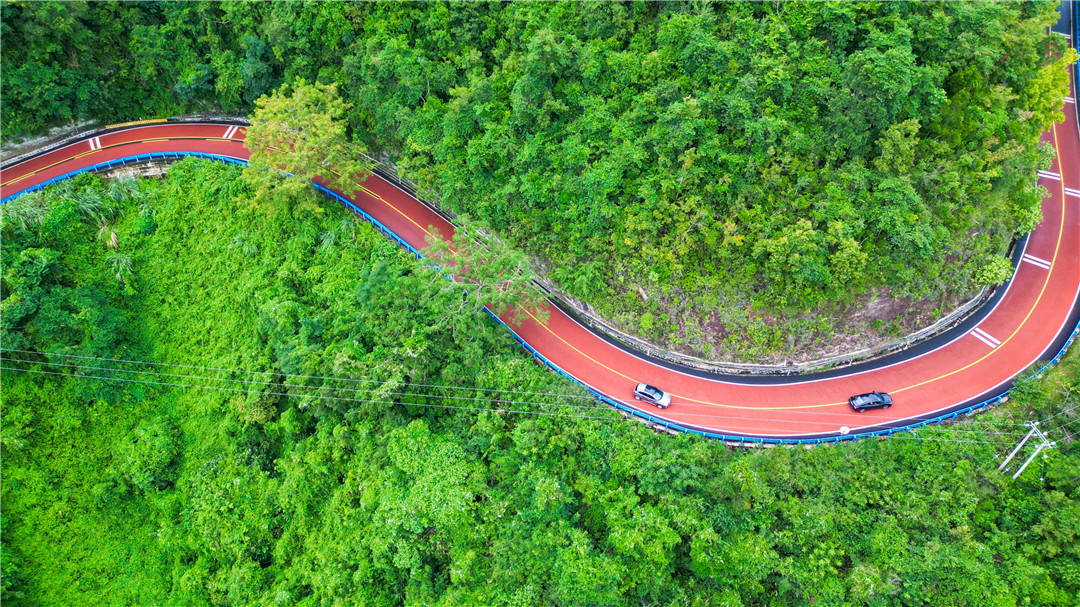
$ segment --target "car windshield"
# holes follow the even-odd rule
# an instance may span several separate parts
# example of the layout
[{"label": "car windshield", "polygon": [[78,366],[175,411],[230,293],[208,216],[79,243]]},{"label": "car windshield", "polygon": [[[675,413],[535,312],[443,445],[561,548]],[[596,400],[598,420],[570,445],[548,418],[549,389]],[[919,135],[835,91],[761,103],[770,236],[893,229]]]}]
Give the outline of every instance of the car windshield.
[{"label": "car windshield", "polygon": [[642,391],[645,394],[652,398],[657,399],[661,398],[662,392],[658,389],[651,386],[646,385]]}]

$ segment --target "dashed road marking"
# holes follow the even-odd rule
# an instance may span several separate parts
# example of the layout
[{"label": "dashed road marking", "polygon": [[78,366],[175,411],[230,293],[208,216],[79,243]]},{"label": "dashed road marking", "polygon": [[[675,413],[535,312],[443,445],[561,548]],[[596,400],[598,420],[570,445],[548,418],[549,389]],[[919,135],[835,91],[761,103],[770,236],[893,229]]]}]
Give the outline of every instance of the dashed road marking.
[{"label": "dashed road marking", "polygon": [[1039,175],[1037,176],[1059,181],[1062,179],[1058,173],[1054,173],[1049,171],[1039,170],[1037,173]]},{"label": "dashed road marking", "polygon": [[235,134],[239,127],[234,125],[234,126],[229,127],[226,131],[223,137],[223,138],[227,139],[232,137]]},{"label": "dashed road marking", "polygon": [[1023,254],[1022,260],[1043,269],[1050,269],[1052,264],[1050,262],[1035,256],[1028,254]]},{"label": "dashed road marking", "polygon": [[992,348],[999,346],[1001,342],[976,326],[970,333],[973,336]]},{"label": "dashed road marking", "polygon": [[[938,377],[921,382],[901,389],[900,391],[912,389],[947,377],[965,370],[995,354],[993,351],[983,355],[980,359],[969,364],[961,368]],[[1034,305],[1028,313],[1019,327],[1010,335],[1005,338],[1005,344],[1013,339],[1035,311],[1036,307],[1044,292],[1047,290],[1048,284],[1044,284]],[[975,329],[970,332],[987,345],[992,345],[995,341],[999,345],[1002,343],[980,329]],[[834,405],[841,405],[844,403],[831,403],[824,405],[815,405],[792,407],[780,407],[785,409],[790,408],[796,409],[822,407]],[[705,404],[714,405],[723,407],[746,408],[751,407],[740,407],[702,401],[693,401]],[[1060,230],[1058,236],[1058,246],[1060,246],[1062,239],[1063,230]],[[1059,182],[1059,186],[1063,187],[1061,183],[1062,179],[1058,174],[1053,174]],[[1056,127],[1053,131],[1054,137],[1055,147],[1057,143]],[[92,152],[85,152],[79,155],[88,155]],[[1064,225],[1064,214],[1061,220],[1062,225]],[[110,147],[120,145],[114,142]],[[101,146],[100,139],[96,145]]]},{"label": "dashed road marking", "polygon": [[1064,188],[1064,192],[1066,196],[1080,197],[1080,190],[1069,188],[1065,187],[1067,188]]},{"label": "dashed road marking", "polygon": [[90,150],[96,150],[102,148],[100,137],[94,137],[89,140]]},{"label": "dashed road marking", "polygon": [[1064,97],[1064,102],[1067,103],[1075,103],[1075,100],[1071,97]]}]

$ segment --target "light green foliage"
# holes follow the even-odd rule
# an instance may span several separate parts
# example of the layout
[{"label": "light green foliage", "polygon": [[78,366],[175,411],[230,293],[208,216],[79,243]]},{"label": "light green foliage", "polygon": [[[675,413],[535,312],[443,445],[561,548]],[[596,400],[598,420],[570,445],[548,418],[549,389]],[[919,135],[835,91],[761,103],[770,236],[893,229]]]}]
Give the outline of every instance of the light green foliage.
[{"label": "light green foliage", "polygon": [[[826,337],[836,326],[837,307],[885,294],[920,301],[958,301],[999,278],[983,260],[1004,253],[1013,237],[1038,225],[1042,192],[1031,176],[1053,153],[1038,138],[1060,114],[1072,52],[1044,28],[1059,17],[1052,3],[928,2],[622,3],[345,3],[339,2],[7,3],[0,22],[5,40],[3,126],[9,137],[77,118],[126,119],[208,109],[271,115],[279,127],[253,126],[256,198],[266,208],[291,208],[301,181],[277,178],[284,159],[263,156],[260,131],[300,160],[296,173],[338,181],[364,169],[360,146],[384,155],[449,208],[491,227],[507,244],[541,260],[555,282],[621,327],[690,353],[751,359],[765,352],[747,311],[771,318],[824,319]],[[797,352],[824,337],[789,322],[772,321],[772,330],[789,337],[770,351]],[[724,340],[699,330],[719,325]]]},{"label": "light green foliage", "polygon": [[[620,418],[528,358],[503,330],[468,306],[453,323],[444,319],[462,296],[415,259],[335,206],[301,221],[251,212],[239,169],[203,160],[174,164],[165,180],[143,184],[119,201],[92,175],[31,202],[45,209],[40,221],[3,223],[3,310],[37,292],[88,289],[127,320],[126,329],[94,347],[72,337],[70,317],[32,315],[4,327],[4,347],[20,338],[24,349],[190,365],[156,370],[188,377],[154,375],[96,358],[81,373],[216,388],[80,380],[65,358],[32,356],[36,363],[3,363],[3,602],[40,605],[166,604],[185,605],[726,605],[847,603],[876,605],[1032,603],[1067,606],[1077,594],[1078,453],[1067,440],[1014,483],[996,470],[995,456],[1011,446],[1011,417],[1043,417],[1073,406],[1078,391],[1075,353],[1043,381],[1023,383],[1011,408],[963,428],[921,429],[915,441],[900,437],[837,447],[731,452],[715,441],[657,434]],[[122,252],[133,257],[130,294],[115,281],[110,248],[96,236],[95,216],[80,212],[73,200],[92,200],[91,190],[110,215]],[[51,377],[16,371],[11,366],[62,373]],[[528,416],[514,411],[561,413],[578,417]],[[139,225],[149,215],[158,227],[148,234]]]},{"label": "light green foliage", "polygon": [[117,473],[125,481],[143,491],[169,488],[174,480],[174,468],[180,449],[177,443],[177,431],[166,418],[158,418],[138,420],[138,425],[116,445],[114,453],[118,467]]},{"label": "light green foliage", "polygon": [[[542,308],[544,299],[533,282],[536,278],[525,255],[499,240],[481,238],[475,225],[467,224],[456,228],[452,242],[445,241],[436,228],[426,239],[428,245],[423,253],[437,269],[437,279],[446,274],[451,275],[469,290],[470,300],[462,300],[462,306],[452,316],[459,319],[466,302],[472,302],[474,310],[486,305],[498,316],[508,315],[509,320],[518,325],[530,318],[542,323],[548,320],[547,310]],[[448,290],[461,289],[460,285],[449,283],[443,285]]]},{"label": "light green foliage", "polygon": [[343,116],[348,106],[338,95],[336,85],[310,84],[301,79],[290,86],[284,86],[272,95],[259,98],[246,133],[245,144],[251,153],[243,178],[252,190],[251,196],[256,205],[266,211],[289,206],[297,200],[310,202],[311,198],[305,195],[310,180],[341,192],[350,193],[358,189],[362,181],[370,171],[370,163],[364,158],[362,145],[347,138]]},{"label": "light green foliage", "polygon": [[1012,274],[1012,266],[1009,259],[1003,256],[987,255],[983,260],[982,264],[977,270],[974,277],[976,284],[988,286],[997,286],[1003,284]]},{"label": "light green foliage", "polygon": [[[286,204],[323,213],[258,213],[244,203],[254,195],[233,167],[184,161],[162,182],[105,186],[91,175],[4,206],[0,298],[4,347],[55,353],[12,365],[62,376],[3,370],[0,440],[4,465],[0,601],[17,604],[332,605],[963,605],[1006,604],[1073,605],[1080,594],[1076,443],[1066,441],[1014,483],[996,471],[994,457],[1012,445],[1010,419],[1050,416],[1076,404],[1077,355],[1041,381],[1022,383],[1010,408],[970,426],[841,447],[736,453],[694,437],[657,436],[582,398],[582,391],[532,363],[503,331],[462,303],[462,291],[298,182]],[[743,351],[777,349],[785,335],[753,321],[756,306],[782,300],[787,313],[883,284],[918,298],[997,281],[1007,240],[1037,225],[1042,194],[1031,175],[1052,160],[1037,135],[1057,118],[1071,52],[1049,61],[1044,26],[1057,17],[1052,3],[249,3],[2,3],[4,137],[88,118],[113,121],[208,109],[245,113],[264,94],[265,140],[298,153],[297,173],[332,180],[363,142],[522,249],[545,259],[558,283],[607,313],[640,318],[642,330],[669,333],[658,299],[704,301],[730,327],[744,326]],[[182,364],[195,379],[122,372],[104,357]],[[230,389],[84,380],[71,365],[109,367],[99,375]],[[521,262],[515,253],[480,282],[489,290]],[[810,336],[828,332],[815,318],[799,319]],[[262,176],[273,181],[282,160],[265,160]],[[611,420],[524,415],[523,410]]]},{"label": "light green foliage", "polygon": [[[16,218],[4,217],[5,248],[3,254],[3,295],[0,307],[4,347],[23,349],[39,341],[50,344],[54,351],[98,356],[112,351],[125,332],[128,314],[122,310],[119,298],[124,289],[115,276],[119,274],[108,253],[111,242],[93,244],[94,253],[71,257],[62,262],[60,251],[71,238],[86,238],[95,235],[94,225],[112,214],[110,206],[101,202],[100,186],[93,177],[78,180],[86,188],[76,193],[69,182],[59,189],[50,209],[42,199],[32,200],[23,209],[32,208],[37,215],[30,221],[25,211],[16,211]],[[76,282],[75,276],[88,277]]]}]

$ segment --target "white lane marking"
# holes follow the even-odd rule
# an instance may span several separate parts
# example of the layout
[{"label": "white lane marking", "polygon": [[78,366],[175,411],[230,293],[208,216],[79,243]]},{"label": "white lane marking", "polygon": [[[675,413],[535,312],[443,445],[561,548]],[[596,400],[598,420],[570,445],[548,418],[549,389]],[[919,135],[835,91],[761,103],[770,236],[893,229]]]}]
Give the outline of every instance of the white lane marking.
[{"label": "white lane marking", "polygon": [[231,127],[227,129],[223,137],[227,139],[232,137],[238,129],[238,126],[231,126]]},{"label": "white lane marking", "polygon": [[976,327],[971,331],[971,335],[979,339],[991,347],[995,348],[1000,345],[1001,342],[980,328]]},{"label": "white lane marking", "polygon": [[[969,333],[959,333],[952,339],[923,353],[878,367],[869,368],[827,378],[796,381],[772,384],[786,386],[804,385],[817,382],[839,381],[896,367],[941,351],[966,337]],[[733,376],[729,375],[720,379],[698,375],[687,371],[662,366],[633,352],[616,348],[623,354],[649,364],[660,370],[721,385],[755,386],[762,385],[753,382],[739,381]],[[1009,280],[1003,294],[986,314],[984,318],[992,315],[1002,303],[1017,281]],[[572,323],[577,325],[590,335],[603,340],[593,333],[591,329],[573,316],[565,315]],[[929,412],[935,413],[947,410],[960,403],[958,403]],[[1078,286],[1073,301],[1080,300],[1080,286]],[[1060,325],[1059,333],[1069,321],[1067,317]],[[1037,356],[1023,366],[1026,367],[1038,360]],[[1029,243],[1024,241],[1024,252]],[[568,372],[571,377],[578,377]],[[511,332],[518,333],[511,328]]]},{"label": "white lane marking", "polygon": [[1067,103],[1075,103],[1075,100],[1071,97],[1064,97],[1064,102]]},{"label": "white lane marking", "polygon": [[94,137],[89,140],[91,150],[96,150],[101,148],[100,137]]},{"label": "white lane marking", "polygon": [[1023,261],[1030,263],[1038,267],[1045,269],[1050,269],[1052,264],[1048,261],[1034,256],[1029,254],[1025,254],[1022,258]]},{"label": "white lane marking", "polygon": [[1043,177],[1059,181],[1061,180],[1059,173],[1054,173],[1049,171],[1039,170],[1037,173],[1039,177]]},{"label": "white lane marking", "polygon": [[994,348],[994,344],[990,342],[979,334],[973,331],[969,333],[969,334],[982,342],[989,347]]},{"label": "white lane marking", "polygon": [[1065,187],[1067,188],[1064,188],[1065,195],[1069,196],[1080,197],[1080,190],[1069,188]]},{"label": "white lane marking", "polygon": [[[777,384],[785,386],[802,385],[817,382],[829,382],[877,372],[899,366],[943,350],[969,334],[958,334],[952,339],[930,350],[909,358],[878,367],[853,372],[825,379],[804,380]],[[655,369],[719,385],[758,386],[760,384],[736,380],[730,376],[720,379],[702,376],[677,369],[662,367],[649,360],[629,351],[619,349],[619,353],[654,366]],[[724,426],[689,422],[671,419],[670,422],[689,429],[723,434],[731,431]],[[836,431],[786,433],[771,431],[757,433],[767,438],[784,437],[832,437]],[[944,414],[963,404],[966,401],[957,401],[929,411],[925,411],[910,419],[931,419],[937,414]],[[1017,281],[1009,281],[1004,294],[987,312],[986,317],[994,314]],[[584,324],[573,316],[567,315],[568,320],[582,329],[590,336],[599,338]],[[597,392],[602,393],[600,389],[574,374],[564,371],[579,382]],[[1080,285],[1074,294],[1073,303],[1080,301]],[[1039,360],[1039,355],[1035,355],[1023,367],[1029,366]],[[1066,318],[1060,324],[1058,331],[1064,330],[1070,319]],[[633,408],[631,404],[621,399],[613,399],[625,406]],[[853,428],[857,430],[873,427],[873,424]],[[554,361],[549,359],[553,367],[562,370]],[[508,327],[512,333],[518,334],[512,327]],[[1026,240],[1024,244],[1025,250],[1027,245]]]}]

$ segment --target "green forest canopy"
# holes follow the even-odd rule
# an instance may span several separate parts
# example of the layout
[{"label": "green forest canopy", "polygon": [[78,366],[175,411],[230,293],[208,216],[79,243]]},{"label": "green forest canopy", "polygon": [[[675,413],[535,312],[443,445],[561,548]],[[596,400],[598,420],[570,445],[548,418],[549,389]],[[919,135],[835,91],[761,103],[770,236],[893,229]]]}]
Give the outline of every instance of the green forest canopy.
[{"label": "green forest canopy", "polygon": [[299,78],[339,86],[354,139],[394,160],[409,176],[440,193],[444,206],[496,228],[501,237],[539,257],[562,288],[632,328],[657,337],[669,332],[669,313],[718,319],[731,330],[749,305],[790,313],[884,288],[919,299],[967,293],[1002,280],[1000,257],[1012,239],[1037,225],[1042,191],[1034,180],[1035,169],[1047,167],[1052,153],[1037,138],[1060,114],[1068,76],[1051,48],[1072,62],[1073,53],[1045,31],[1058,15],[1053,2],[491,3],[34,3],[4,2],[1,28],[5,40],[3,126],[8,137],[74,119],[115,120],[212,109],[246,113],[258,97]]},{"label": "green forest canopy", "polygon": [[[187,159],[161,180],[107,182],[89,174],[5,205],[0,234],[2,376],[2,595],[4,605],[484,605],[488,606],[1007,605],[1074,606],[1080,588],[1080,450],[1068,439],[1014,482],[995,467],[1023,430],[1018,421],[1058,415],[1043,426],[1057,440],[1074,433],[1080,364],[1075,352],[1042,381],[1023,383],[1007,406],[960,425],[836,447],[738,452],[693,436],[656,434],[598,405],[579,388],[537,365],[493,322],[460,306],[461,289],[335,205],[318,214],[298,200],[299,218],[253,210],[238,167]],[[159,362],[151,367],[108,359]]]},{"label": "green forest canopy", "polygon": [[[1075,353],[1044,381],[1023,383],[1007,408],[964,425],[836,448],[735,453],[702,439],[656,435],[595,406],[574,386],[530,362],[507,335],[461,305],[460,290],[336,207],[294,217],[253,212],[237,168],[188,160],[159,182],[107,184],[89,175],[3,208],[0,304],[5,359],[0,382],[2,393],[2,597],[9,604],[334,605],[819,605],[1073,605],[1080,594],[1080,456],[1070,439],[1014,483],[996,471],[996,457],[1015,443],[1019,420],[1055,415],[1055,437],[1069,438],[1080,373]],[[446,205],[492,225],[520,247],[545,258],[564,287],[609,312],[643,305],[624,297],[633,285],[719,306],[735,292],[797,308],[885,283],[916,296],[975,284],[985,261],[1038,218],[1033,172],[1049,158],[1035,143],[1062,95],[1062,71],[1045,63],[1043,27],[1055,18],[1051,3],[847,3],[667,4],[11,3],[0,4],[5,138],[80,118],[109,121],[213,109],[247,114],[258,97],[300,78],[340,87],[353,136],[440,192]],[[148,360],[187,368],[119,364],[103,359]]]}]

